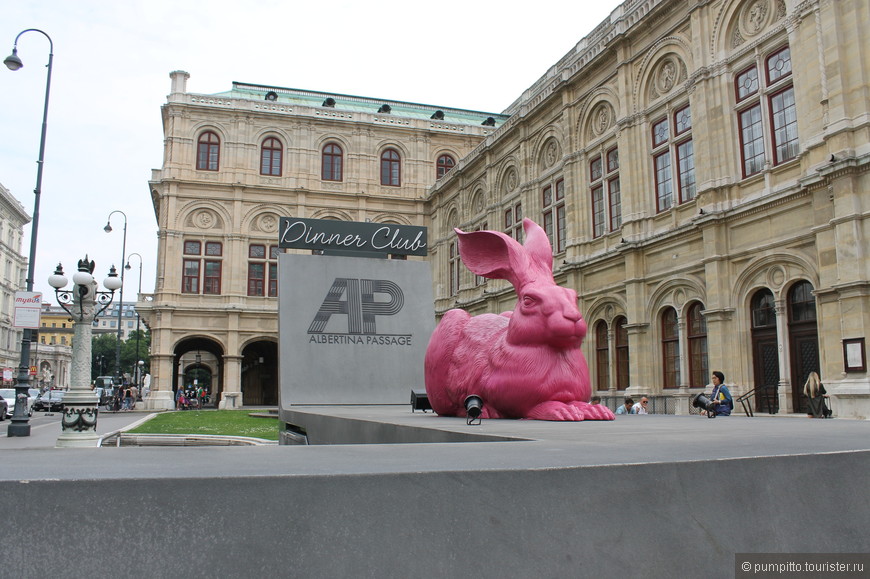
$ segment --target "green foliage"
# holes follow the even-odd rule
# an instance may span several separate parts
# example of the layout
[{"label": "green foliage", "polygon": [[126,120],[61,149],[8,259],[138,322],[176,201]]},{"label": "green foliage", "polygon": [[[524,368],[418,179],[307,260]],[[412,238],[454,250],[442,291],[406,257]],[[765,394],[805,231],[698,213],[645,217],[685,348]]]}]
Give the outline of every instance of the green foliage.
[{"label": "green foliage", "polygon": [[132,433],[159,434],[196,434],[242,436],[277,441],[279,432],[279,420],[271,418],[252,417],[250,410],[192,410],[161,413],[131,431]]},{"label": "green foliage", "polygon": [[[143,325],[138,332],[138,352],[137,348],[137,332],[131,332],[128,339],[122,342],[120,350],[121,372],[133,376],[136,361],[140,360],[144,361],[143,373],[150,373],[150,345],[151,337],[150,332]],[[113,332],[96,335],[92,339],[92,357],[91,376],[92,380],[101,375],[115,375],[117,334]]]}]

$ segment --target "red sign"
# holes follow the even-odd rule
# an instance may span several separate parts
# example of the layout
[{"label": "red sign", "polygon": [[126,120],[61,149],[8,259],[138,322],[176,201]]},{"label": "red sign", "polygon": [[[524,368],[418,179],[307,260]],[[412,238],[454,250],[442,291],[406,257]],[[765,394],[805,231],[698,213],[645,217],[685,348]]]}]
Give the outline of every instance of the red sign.
[{"label": "red sign", "polygon": [[37,374],[37,367],[35,366],[30,366],[29,371],[29,375],[34,376],[38,375]]}]

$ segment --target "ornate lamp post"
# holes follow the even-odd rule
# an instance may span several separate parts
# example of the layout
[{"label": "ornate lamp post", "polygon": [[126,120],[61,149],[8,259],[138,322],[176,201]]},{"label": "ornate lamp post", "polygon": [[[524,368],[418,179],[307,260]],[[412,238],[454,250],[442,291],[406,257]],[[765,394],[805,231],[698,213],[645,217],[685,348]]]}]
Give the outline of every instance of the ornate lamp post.
[{"label": "ornate lamp post", "polygon": [[[120,353],[122,333],[123,299],[124,270],[122,267],[120,278],[121,285],[118,306],[118,320],[116,352],[115,377],[123,384],[121,369]],[[110,233],[114,230],[111,225],[111,218],[113,214],[120,213],[124,218],[124,222],[122,244],[122,259],[120,263],[124,264],[126,261],[126,245],[127,223],[127,216],[123,211],[115,210],[109,214],[104,230],[106,233]]]},{"label": "ornate lamp post", "polygon": [[73,290],[61,290],[68,284],[60,263],[48,282],[55,290],[58,302],[73,319],[74,331],[70,391],[65,395],[62,425],[62,432],[57,441],[56,447],[74,447],[95,446],[98,439],[96,432],[98,399],[90,388],[92,333],[93,322],[112,302],[115,291],[122,286],[114,265],[103,283],[107,291],[98,291],[98,285],[93,276],[95,264],[86,257],[78,262],[78,270],[73,276]]},{"label": "ornate lamp post", "polygon": [[[134,361],[136,368],[134,368],[134,374],[136,382],[136,387],[139,388],[141,394],[141,369],[144,364],[143,361],[139,360],[140,354],[139,350],[140,340],[139,332],[140,330],[140,315],[137,310],[136,315],[137,319],[136,326],[136,355],[135,359],[138,363]],[[129,258],[136,256],[139,258],[139,277],[137,298],[141,294],[142,274],[142,268],[143,264],[141,255],[135,252],[129,254],[127,263],[124,267],[125,271],[131,269]],[[136,371],[139,371],[137,375]]]},{"label": "ornate lamp post", "polygon": [[[53,55],[53,43],[49,35],[39,29],[25,29],[16,36],[12,54],[4,60],[4,64],[12,71],[16,71],[23,67],[23,63],[17,54],[17,42],[22,35],[30,31],[42,33],[48,40],[50,45],[49,56],[47,66],[47,76],[37,171],[36,184],[34,191],[34,208],[32,220],[28,267],[26,282],[26,292],[33,292],[33,287],[40,200],[41,193],[48,111]],[[31,329],[25,327],[22,337],[19,370],[16,386],[16,399],[13,416],[7,432],[8,436],[29,436],[31,431],[26,408],[27,392],[30,385],[29,368],[32,333]]]}]

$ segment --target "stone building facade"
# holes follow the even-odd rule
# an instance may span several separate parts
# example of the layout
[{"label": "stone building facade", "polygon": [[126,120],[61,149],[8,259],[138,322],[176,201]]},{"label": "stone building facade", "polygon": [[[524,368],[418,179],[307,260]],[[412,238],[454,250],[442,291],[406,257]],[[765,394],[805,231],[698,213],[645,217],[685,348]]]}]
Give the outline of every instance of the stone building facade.
[{"label": "stone building facade", "polygon": [[230,91],[212,96],[186,92],[187,72],[171,72],[171,93],[163,110],[165,149],[163,168],[155,171],[149,184],[158,225],[158,274],[153,295],[141,296],[137,308],[151,331],[151,408],[172,408],[174,391],[180,386],[203,385],[220,407],[278,404],[277,315],[277,282],[278,222],[281,216],[425,225],[424,199],[430,186],[499,126],[507,117],[485,113],[311,91],[235,83]]},{"label": "stone building facade", "polygon": [[690,397],[709,384],[711,370],[723,370],[735,397],[755,391],[748,401],[759,411],[804,412],[803,385],[810,371],[819,371],[838,416],[870,417],[870,390],[863,342],[870,326],[870,294],[868,250],[870,195],[870,100],[864,55],[870,54],[870,4],[861,1],[737,0],[702,1],[628,0],[505,111],[511,118],[431,190],[427,203],[436,279],[436,311],[460,306],[474,313],[512,309],[515,295],[505,282],[478,278],[460,266],[452,227],[499,229],[518,236],[520,214],[544,225],[553,241],[556,282],[577,289],[589,332],[584,346],[594,387],[602,396],[651,395],[665,397],[670,412],[688,413]]},{"label": "stone building facade", "polygon": [[19,200],[15,198],[7,188],[0,184],[0,262],[3,268],[0,272],[0,368],[13,368],[16,376],[20,361],[21,342],[23,330],[14,327],[14,300],[16,291],[24,291],[27,266],[27,257],[22,255],[23,227],[30,222],[30,217]]},{"label": "stone building facade", "polygon": [[819,371],[838,416],[870,417],[870,390],[864,341],[870,322],[868,194],[870,155],[870,100],[864,55],[870,54],[870,5],[860,0],[627,0],[499,115],[240,84],[218,96],[186,93],[187,73],[173,72],[172,91],[163,110],[166,158],[149,183],[159,226],[159,269],[155,293],[138,304],[152,331],[153,407],[169,407],[172,390],[196,368],[226,406],[275,403],[277,319],[271,281],[277,220],[282,215],[428,225],[437,314],[458,306],[475,314],[512,309],[515,297],[508,283],[476,277],[461,266],[453,229],[499,229],[520,238],[523,216],[542,224],[552,238],[556,282],[576,289],[590,330],[584,348],[596,393],[612,399],[643,394],[664,400],[667,412],[688,413],[690,397],[708,385],[711,370],[723,370],[734,394],[761,411],[798,412],[805,408],[801,388],[810,371]]}]

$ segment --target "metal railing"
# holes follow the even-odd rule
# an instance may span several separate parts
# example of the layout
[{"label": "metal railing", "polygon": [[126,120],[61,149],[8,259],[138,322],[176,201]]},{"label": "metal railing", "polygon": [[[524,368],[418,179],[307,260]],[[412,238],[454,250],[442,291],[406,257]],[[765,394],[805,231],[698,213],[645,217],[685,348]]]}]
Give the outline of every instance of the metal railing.
[{"label": "metal railing", "polygon": [[767,412],[772,415],[778,412],[778,385],[767,385],[760,386],[738,397],[737,400],[741,405],[747,417],[753,417],[754,413],[752,407],[757,398],[759,410],[763,406],[767,406]]}]

